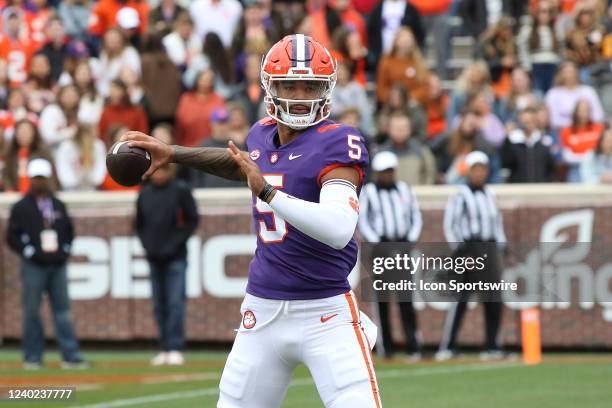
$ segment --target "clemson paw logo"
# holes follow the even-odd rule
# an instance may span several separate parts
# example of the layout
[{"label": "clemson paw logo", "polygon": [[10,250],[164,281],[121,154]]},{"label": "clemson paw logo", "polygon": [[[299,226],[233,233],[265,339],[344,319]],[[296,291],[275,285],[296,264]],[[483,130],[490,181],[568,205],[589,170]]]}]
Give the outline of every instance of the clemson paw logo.
[{"label": "clemson paw logo", "polygon": [[255,315],[252,311],[248,310],[244,312],[243,318],[243,322],[242,322],[245,329],[250,329],[254,327],[256,323],[256,319]]},{"label": "clemson paw logo", "polygon": [[249,155],[251,160],[255,161],[260,157],[260,153],[259,149],[254,149],[256,150],[251,151]]},{"label": "clemson paw logo", "polygon": [[359,213],[359,204],[358,200],[353,197],[349,197],[349,205],[353,208],[356,213]]}]

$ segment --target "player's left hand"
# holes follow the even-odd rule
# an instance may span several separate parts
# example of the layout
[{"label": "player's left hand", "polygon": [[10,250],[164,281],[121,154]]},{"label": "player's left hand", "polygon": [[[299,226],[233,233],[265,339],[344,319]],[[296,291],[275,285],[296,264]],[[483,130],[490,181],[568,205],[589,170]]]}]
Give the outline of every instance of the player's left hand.
[{"label": "player's left hand", "polygon": [[266,182],[260,171],[260,170],[256,163],[251,160],[247,155],[240,151],[233,141],[229,141],[227,150],[229,154],[239,167],[246,177],[250,189],[257,195],[263,190]]}]

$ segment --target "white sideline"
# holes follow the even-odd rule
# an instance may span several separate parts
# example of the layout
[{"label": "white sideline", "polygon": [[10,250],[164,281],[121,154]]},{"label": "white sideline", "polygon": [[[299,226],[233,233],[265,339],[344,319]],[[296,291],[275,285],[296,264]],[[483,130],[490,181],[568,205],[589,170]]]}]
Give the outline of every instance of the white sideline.
[{"label": "white sideline", "polygon": [[[421,369],[399,369],[384,371],[377,373],[377,378],[390,378],[420,376],[460,372],[486,370],[515,367],[522,365],[513,361],[512,363],[476,364],[447,366],[429,367],[425,367]],[[120,399],[107,402],[78,406],[74,408],[105,408],[122,407],[157,402],[183,399],[187,399],[218,394],[218,387],[195,390],[160,394],[124,399]],[[301,378],[291,381],[290,386],[302,386],[312,384],[312,378]]]}]

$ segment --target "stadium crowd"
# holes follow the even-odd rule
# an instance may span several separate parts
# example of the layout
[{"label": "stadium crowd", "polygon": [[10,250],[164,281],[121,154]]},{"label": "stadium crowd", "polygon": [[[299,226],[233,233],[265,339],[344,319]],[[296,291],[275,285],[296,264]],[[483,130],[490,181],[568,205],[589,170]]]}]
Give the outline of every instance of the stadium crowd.
[{"label": "stadium crowd", "polygon": [[[371,154],[386,149],[399,155],[398,178],[410,184],[462,183],[466,175],[465,156],[476,149],[489,155],[491,183],[555,182],[612,183],[612,129],[605,118],[612,113],[612,11],[608,0],[241,0],[148,1],[136,0],[4,0],[0,2],[0,191],[28,191],[27,162],[33,158],[45,158],[53,162],[56,181],[61,190],[124,190],[105,173],[105,150],[127,129],[151,133],[172,133],[176,143],[188,146],[225,146],[229,139],[243,147],[250,125],[265,115],[259,69],[262,55],[279,39],[291,33],[307,33],[328,47],[338,61],[337,82],[333,97],[332,118],[360,129],[367,137]],[[473,37],[473,51],[459,73],[452,54],[453,36]],[[236,184],[182,170],[178,173],[194,187],[222,187]],[[451,24],[459,15],[462,24]]]}]

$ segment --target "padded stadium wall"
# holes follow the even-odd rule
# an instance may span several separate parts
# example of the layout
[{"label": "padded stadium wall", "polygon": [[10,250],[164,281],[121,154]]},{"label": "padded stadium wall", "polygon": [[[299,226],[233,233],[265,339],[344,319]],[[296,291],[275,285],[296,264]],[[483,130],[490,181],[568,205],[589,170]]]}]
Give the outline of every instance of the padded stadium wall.
[{"label": "padded stadium wall", "polygon": [[[73,317],[79,338],[85,340],[127,340],[156,338],[146,264],[142,256],[142,249],[133,231],[135,193],[95,193],[63,193],[59,196],[67,203],[75,224],[77,237],[69,266],[70,290]],[[249,192],[245,189],[196,190],[201,219],[197,234],[189,243],[187,334],[189,340],[220,342],[231,341],[240,320],[239,310],[249,261],[255,246]],[[551,184],[546,185],[506,185],[493,187],[503,212],[506,233],[510,242],[523,243],[562,237],[569,245],[579,240],[612,240],[612,187]],[[541,304],[542,340],[545,347],[567,347],[590,348],[612,347],[612,304],[601,297],[591,302],[560,304]],[[3,238],[0,249],[0,338],[17,339],[21,337],[21,321],[19,260],[8,248]],[[443,242],[443,210],[449,194],[455,189],[451,186],[414,187],[423,213],[422,242]],[[418,303],[418,319],[426,344],[437,344],[441,338],[446,305]],[[467,315],[459,340],[461,344],[479,345],[484,337],[482,310],[476,305]],[[520,324],[518,306],[507,304],[505,308],[501,334],[504,345],[520,345]],[[612,255],[606,255],[611,265],[593,272],[607,275],[601,281],[591,280],[580,284],[606,286],[608,300],[612,293],[612,272]],[[5,232],[10,205],[19,197],[9,194],[0,195],[0,230]],[[44,305],[45,333],[52,337],[52,328],[48,306]],[[403,341],[399,324],[395,324],[393,335],[399,343]],[[373,304],[361,302],[362,309],[371,314]],[[398,311],[393,307],[391,316],[398,321]],[[360,280],[353,274],[351,282],[356,283]]]}]

